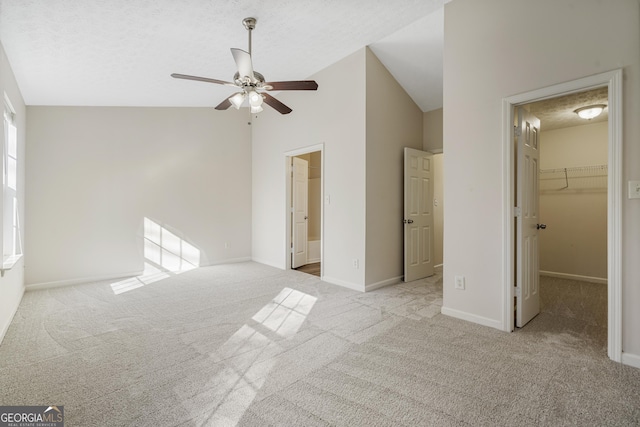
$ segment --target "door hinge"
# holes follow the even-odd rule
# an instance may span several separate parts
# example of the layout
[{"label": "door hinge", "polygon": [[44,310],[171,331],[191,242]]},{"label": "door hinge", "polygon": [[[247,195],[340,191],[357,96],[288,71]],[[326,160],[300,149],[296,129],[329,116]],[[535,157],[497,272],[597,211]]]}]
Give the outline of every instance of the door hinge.
[{"label": "door hinge", "polygon": [[514,125],[514,137],[518,137],[521,136],[522,132],[522,128]]},{"label": "door hinge", "polygon": [[519,287],[514,287],[514,293],[515,297],[520,298],[521,296],[521,288]]},{"label": "door hinge", "polygon": [[514,207],[513,214],[516,217],[520,217],[521,213],[521,208],[519,207]]}]

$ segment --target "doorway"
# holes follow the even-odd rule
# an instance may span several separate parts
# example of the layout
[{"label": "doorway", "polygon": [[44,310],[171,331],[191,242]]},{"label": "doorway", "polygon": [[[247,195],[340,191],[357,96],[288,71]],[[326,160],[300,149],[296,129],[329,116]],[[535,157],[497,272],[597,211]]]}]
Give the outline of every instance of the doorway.
[{"label": "doorway", "polygon": [[[537,164],[534,173],[538,177],[531,187],[537,193],[528,198],[536,208],[530,218],[525,207],[516,218],[516,287],[516,327],[524,327],[534,317],[541,315],[536,321],[537,329],[552,321],[558,327],[562,324],[569,330],[598,345],[606,346],[607,306],[607,201],[608,113],[606,106],[598,116],[587,119],[580,118],[574,111],[587,106],[606,105],[608,97],[607,86],[586,91],[521,105],[513,115],[520,117],[529,115],[532,123],[540,123],[534,145],[537,150],[535,157]],[[517,150],[527,149],[526,135],[516,131]],[[518,206],[525,206],[524,187],[517,184]],[[516,179],[520,180],[522,176],[520,169],[525,157],[518,153]],[[526,250],[537,250],[537,254],[529,256],[533,262],[523,262]],[[530,276],[520,271],[528,266],[533,268]],[[527,297],[536,299],[532,308],[527,306]],[[524,227],[529,219],[533,221],[529,227]],[[523,240],[531,234],[529,243]]]},{"label": "doorway", "polygon": [[615,361],[621,361],[622,352],[621,339],[621,265],[620,261],[621,247],[622,145],[622,70],[616,70],[606,73],[600,74],[510,97],[503,100],[503,163],[505,172],[503,176],[504,236],[504,256],[503,323],[505,330],[514,331],[514,313],[513,304],[516,293],[515,281],[516,239],[516,195],[515,187],[516,153],[513,127],[514,119],[514,107],[525,104],[602,87],[606,87],[608,91],[607,104],[609,116],[607,131],[608,138],[607,161],[608,168],[607,185],[607,336],[608,357]]},{"label": "doorway", "polygon": [[287,254],[287,269],[292,269],[320,277],[323,275],[322,255],[323,225],[323,146],[319,145],[286,153],[287,183],[287,207],[286,211],[287,223],[287,234],[286,238]]}]

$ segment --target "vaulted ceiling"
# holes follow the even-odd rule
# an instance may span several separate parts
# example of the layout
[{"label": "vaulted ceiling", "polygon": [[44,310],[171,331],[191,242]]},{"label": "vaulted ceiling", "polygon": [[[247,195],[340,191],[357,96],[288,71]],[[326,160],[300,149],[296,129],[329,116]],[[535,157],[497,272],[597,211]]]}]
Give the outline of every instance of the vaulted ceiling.
[{"label": "vaulted ceiling", "polygon": [[442,107],[443,4],[450,0],[235,0],[231,1],[213,0],[0,0],[0,37],[26,103],[30,105],[131,106],[215,106],[234,90],[227,87],[169,78],[171,72],[231,80],[236,68],[229,47],[247,48],[247,33],[241,19],[252,16],[258,19],[253,34],[253,67],[271,81],[305,79],[365,46],[370,47],[424,112]]}]

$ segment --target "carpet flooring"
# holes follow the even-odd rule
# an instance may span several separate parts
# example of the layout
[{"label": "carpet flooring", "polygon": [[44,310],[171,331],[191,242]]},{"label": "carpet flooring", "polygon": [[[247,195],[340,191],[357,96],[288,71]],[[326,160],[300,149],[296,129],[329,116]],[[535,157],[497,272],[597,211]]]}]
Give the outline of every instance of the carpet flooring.
[{"label": "carpet flooring", "polygon": [[640,371],[608,360],[600,321],[587,322],[577,313],[579,305],[559,306],[544,311],[525,327],[510,334],[441,315],[442,293],[441,274],[415,282],[401,283],[368,293],[360,293],[321,282],[317,277],[291,270],[283,271],[251,262],[201,268],[128,289],[120,283],[103,282],[26,293],[0,349],[0,405],[64,405],[67,426],[530,426],[534,425],[623,426],[640,425]]}]

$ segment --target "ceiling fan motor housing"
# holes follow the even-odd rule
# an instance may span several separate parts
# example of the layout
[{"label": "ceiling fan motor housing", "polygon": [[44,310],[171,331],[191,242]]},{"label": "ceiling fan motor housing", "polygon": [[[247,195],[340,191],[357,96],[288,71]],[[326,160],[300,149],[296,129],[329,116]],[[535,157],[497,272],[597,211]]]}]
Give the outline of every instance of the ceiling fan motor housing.
[{"label": "ceiling fan motor housing", "polygon": [[241,78],[239,72],[236,72],[233,79],[236,84],[241,87],[257,87],[261,88],[265,80],[264,76],[260,73],[255,71],[253,72],[256,82],[251,82],[247,75]]},{"label": "ceiling fan motor housing", "polygon": [[243,24],[247,30],[251,31],[251,30],[255,29],[256,23],[257,22],[256,18],[250,17],[243,19]]}]

